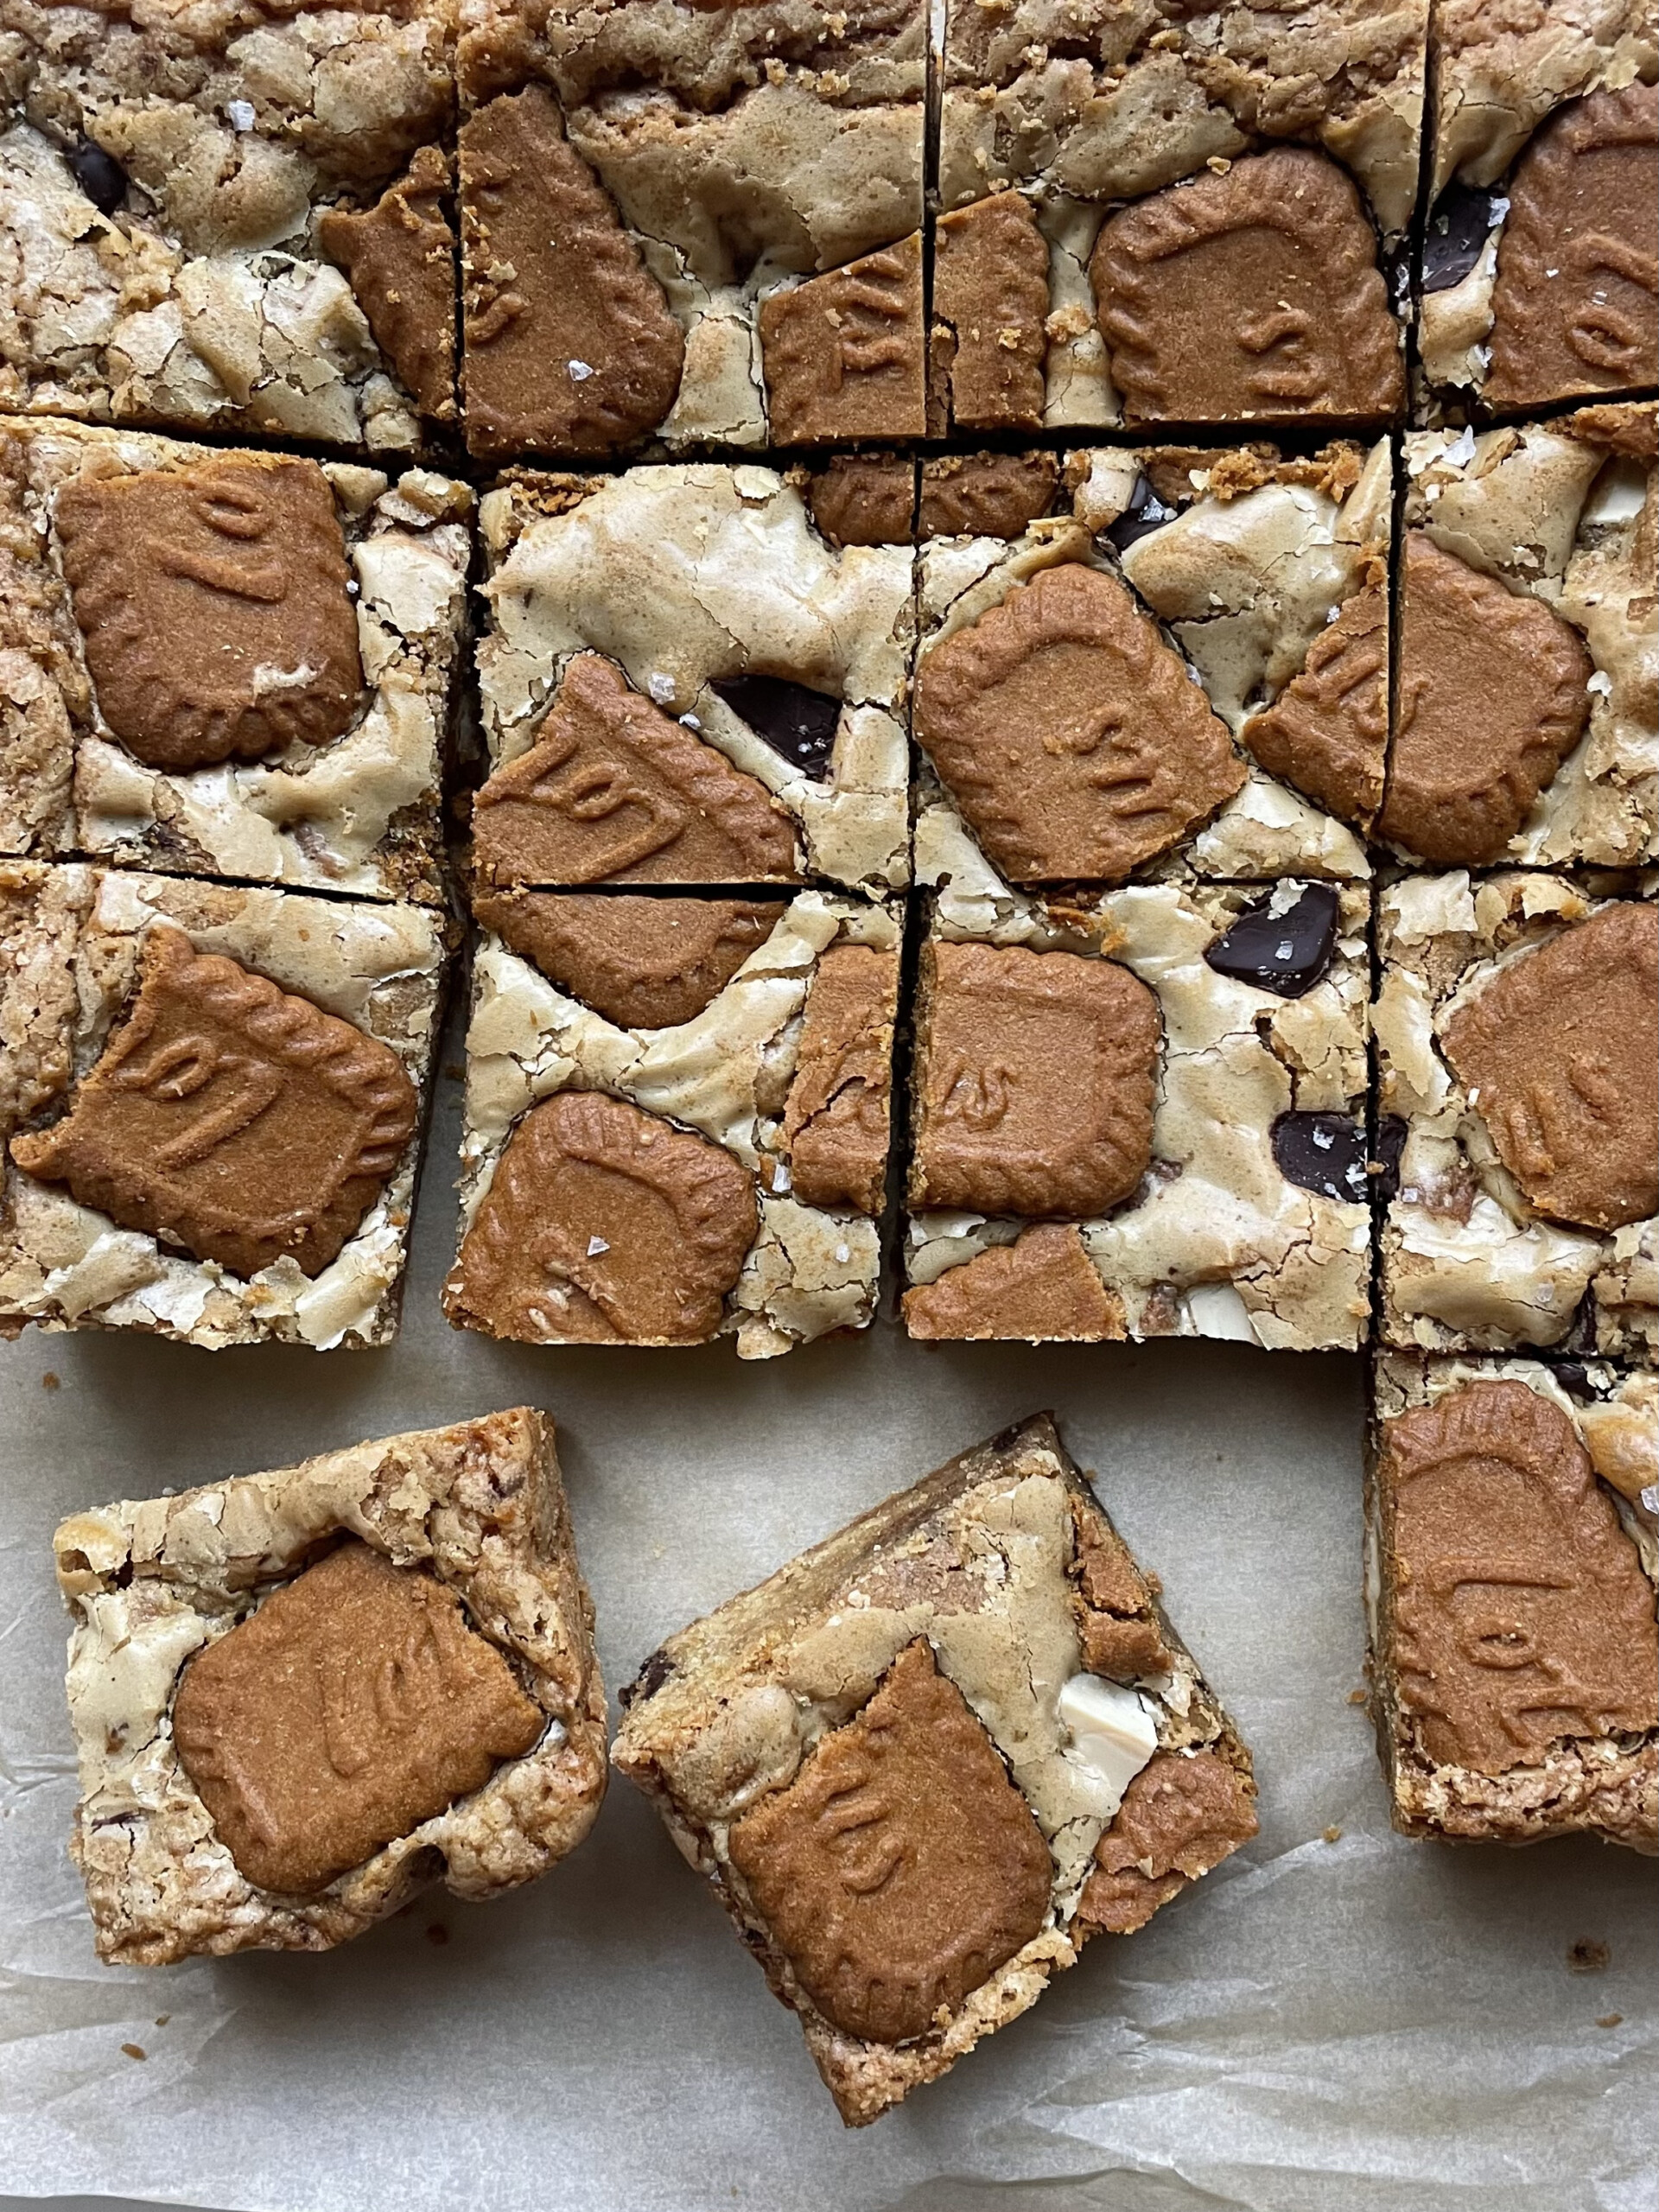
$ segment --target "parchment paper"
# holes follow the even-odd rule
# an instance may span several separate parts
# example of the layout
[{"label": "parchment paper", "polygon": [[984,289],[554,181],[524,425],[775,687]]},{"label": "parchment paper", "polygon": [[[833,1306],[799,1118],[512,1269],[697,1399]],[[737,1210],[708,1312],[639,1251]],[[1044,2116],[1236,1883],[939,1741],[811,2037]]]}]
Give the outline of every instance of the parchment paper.
[{"label": "parchment paper", "polygon": [[[254,2212],[959,2212],[969,2206],[1065,2212],[1653,2212],[1659,2197],[1653,2093],[1658,2018],[1651,1862],[1590,1843],[1450,1850],[1392,1837],[1367,1721],[1358,1708],[1361,1362],[1210,1344],[1049,1349],[909,1346],[891,1327],[746,1368],[723,1346],[686,1354],[508,1349],[450,1332],[435,1302],[450,1249],[459,1083],[441,1082],[402,1340],[387,1351],[321,1356],[277,1347],[210,1354],[117,1336],[31,1336],[0,1351],[0,2184],[25,2196],[97,2192]],[[1018,1415],[1050,1405],[1257,1754],[1262,1834],[1136,1937],[1097,1940],[1034,2010],[869,2131],[843,2133],[793,2024],[641,1801],[619,1780],[588,1841],[546,1880],[499,1904],[468,1908],[437,1891],[368,1937],[323,1958],[257,1955],[153,1973],[100,1967],[64,1845],[75,1789],[60,1682],[67,1624],[50,1574],[50,1531],[73,1508],[292,1461],[321,1448],[527,1401],[554,1414],[612,1694],[660,1638],[878,1498]],[[1608,1946],[1605,1971],[1571,1972],[1570,1949]]]}]

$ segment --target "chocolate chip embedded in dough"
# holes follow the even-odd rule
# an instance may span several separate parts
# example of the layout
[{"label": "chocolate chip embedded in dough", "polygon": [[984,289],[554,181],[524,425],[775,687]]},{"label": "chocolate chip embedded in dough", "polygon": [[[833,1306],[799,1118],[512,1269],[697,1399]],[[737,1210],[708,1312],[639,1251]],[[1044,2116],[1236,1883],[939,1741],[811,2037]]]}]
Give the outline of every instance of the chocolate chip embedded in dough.
[{"label": "chocolate chip embedded in dough", "polygon": [[788,290],[773,293],[761,302],[759,319],[771,443],[784,447],[857,440],[920,437],[925,432],[921,235],[918,233]]},{"label": "chocolate chip embedded in dough", "polygon": [[970,455],[947,456],[924,462],[921,473],[918,533],[923,539],[957,536],[1020,537],[1033,520],[1051,512],[1059,480],[1058,457],[1048,454],[1004,454],[988,453]]},{"label": "chocolate chip embedded in dough", "polygon": [[918,1040],[918,1121],[910,1200],[914,1207],[959,1207],[988,1214],[1084,1217],[1102,1213],[1134,1193],[1150,1162],[1160,1020],[1156,998],[1145,984],[1116,963],[1064,953],[942,942],[925,957]]},{"label": "chocolate chip embedded in dough", "polygon": [[1257,1833],[1252,1785],[1220,1752],[1203,1750],[1189,1755],[1160,1751],[1130,1783],[1119,1811],[1095,1849],[1096,1869],[1084,1885],[1077,1917],[1085,1927],[1127,1935],[1143,1926],[1191,1880],[1198,1878]]},{"label": "chocolate chip embedded in dough", "polygon": [[915,464],[910,458],[895,454],[836,455],[810,478],[805,496],[814,523],[826,539],[835,546],[909,544],[915,536]]},{"label": "chocolate chip embedded in dough", "polygon": [[938,429],[1038,429],[1043,426],[1050,253],[1028,199],[1010,189],[938,217],[935,234],[931,367],[937,396]]},{"label": "chocolate chip embedded in dough", "polygon": [[1240,740],[1262,767],[1344,820],[1365,827],[1371,821],[1384,796],[1389,728],[1389,609],[1384,585],[1367,586],[1344,601],[1334,620],[1315,639],[1298,674],[1284,687],[1272,706],[1247,721]]},{"label": "chocolate chip embedded in dough", "polygon": [[1016,883],[1074,879],[1115,880],[1177,842],[1242,787],[1247,771],[1200,688],[1122,582],[1076,563],[1048,569],[932,649],[921,662],[916,683],[916,728],[942,779],[994,865]]},{"label": "chocolate chip embedded in dough", "polygon": [[468,450],[484,458],[524,450],[588,456],[613,452],[658,426],[675,402],[683,363],[684,335],[607,193],[566,138],[557,104],[545,87],[495,98],[461,124],[458,138],[465,272],[463,296],[463,391]]},{"label": "chocolate chip embedded in dough", "polygon": [[1408,531],[1401,588],[1401,641],[1387,795],[1375,827],[1378,836],[1440,867],[1497,863],[1580,737],[1587,722],[1592,661],[1577,632],[1541,601],[1510,591],[1441,549],[1424,531]]},{"label": "chocolate chip embedded in dough", "polygon": [[451,1318],[495,1336],[519,1340],[690,1344],[712,1338],[759,1229],[753,1179],[725,1149],[620,1099],[598,1091],[565,1091],[531,1109],[513,1130],[467,1233],[445,1291]]},{"label": "chocolate chip embedded in dough", "polygon": [[1557,115],[1535,135],[1514,170],[1492,292],[1491,364],[1483,397],[1494,407],[1529,405],[1577,393],[1651,386],[1659,378],[1659,265],[1653,211],[1659,191],[1659,86],[1633,83],[1618,92],[1598,92]]},{"label": "chocolate chip embedded in dough", "polygon": [[774,927],[785,910],[781,901],[546,893],[522,890],[474,896],[474,917],[554,982],[620,1027],[652,1029],[681,1025],[703,1011]]},{"label": "chocolate chip embedded in dough", "polygon": [[1456,1007],[1442,1027],[1442,1049],[1492,1136],[1502,1161],[1535,1209],[1552,1218],[1605,1231],[1637,1222],[1659,1211],[1659,912],[1650,906],[1618,902],[1503,965],[1476,994]]},{"label": "chocolate chip embedded in dough", "polygon": [[992,1740],[954,1685],[938,1672],[928,1643],[919,1639],[899,1654],[874,1696],[854,1719],[823,1736],[792,1781],[744,1814],[730,1830],[729,1856],[807,1996],[835,2028],[868,2041],[892,2044],[926,2032],[1040,1932],[1049,1908],[1054,1868],[1043,1836]]},{"label": "chocolate chip embedded in dough", "polygon": [[366,1544],[351,1541],[298,1576],[186,1663],[174,1702],[172,1732],[181,1764],[241,1874],[259,1888],[308,1897],[486,1783],[498,1761],[527,1753],[546,1729],[548,1717],[520,1688],[502,1655],[467,1623],[457,1596],[425,1569],[397,1567]]},{"label": "chocolate chip embedded in dough", "polygon": [[1329,1112],[1296,1111],[1280,1116],[1272,1125],[1271,1141],[1274,1161],[1287,1179],[1326,1198],[1364,1205],[1369,1198],[1367,1143],[1363,1128],[1345,1116]]},{"label": "chocolate chip embedded in dough", "polygon": [[833,946],[821,957],[809,990],[797,1059],[783,1122],[793,1195],[804,1205],[848,1207],[873,1217],[882,1210],[888,1155],[893,1046],[898,1001],[898,954],[858,945]]},{"label": "chocolate chip embedded in dough", "polygon": [[1166,188],[1106,219],[1090,262],[1101,330],[1128,421],[1294,419],[1313,415],[1376,418],[1395,415],[1405,400],[1399,334],[1376,259],[1376,238],[1357,191],[1345,172],[1325,156],[1301,148],[1281,148],[1234,162],[1227,172]]},{"label": "chocolate chip embedded in dough", "polygon": [[1567,1414],[1521,1382],[1471,1382],[1383,1423],[1378,1470],[1389,1650],[1399,1702],[1429,1759],[1495,1776],[1541,1762],[1559,1738],[1640,1732],[1659,1725],[1659,1656],[1651,1586]]},{"label": "chocolate chip embedded in dough", "polygon": [[363,679],[344,543],[328,480],[315,461],[276,455],[229,454],[188,467],[70,480],[57,492],[53,517],[101,716],[113,734],[149,767],[181,772],[233,758],[257,759],[296,741],[322,746],[351,726]]},{"label": "chocolate chip embedded in dough", "polygon": [[105,215],[111,214],[124,203],[129,180],[123,167],[92,139],[82,134],[67,156],[68,164],[80,189],[95,207]]},{"label": "chocolate chip embedded in dough", "polygon": [[448,158],[438,147],[418,148],[405,174],[366,210],[329,209],[317,221],[318,241],[323,251],[342,269],[379,346],[425,416],[448,422],[454,418],[454,232],[444,207],[452,185]]},{"label": "chocolate chip embedded in dough", "polygon": [[400,1059],[387,1046],[221,956],[197,953],[181,931],[155,924],[144,936],[137,995],[98,1062],[73,1092],[68,1112],[52,1127],[12,1138],[11,1157],[29,1175],[67,1185],[78,1203],[246,1279],[286,1258],[312,1278],[330,1264],[355,1232],[401,1159],[417,1124],[417,1096]]},{"label": "chocolate chip embedded in dough", "polygon": [[1421,290],[1430,294],[1452,288],[1472,270],[1493,228],[1501,220],[1505,205],[1502,195],[1490,190],[1453,184],[1440,197],[1427,223],[1421,257]]},{"label": "chocolate chip embedded in dough", "polygon": [[904,1295],[902,1307],[906,1332],[914,1339],[1118,1342],[1128,1334],[1122,1300],[1106,1289],[1088,1256],[1078,1228],[1073,1224],[1044,1223],[1027,1229],[1010,1245],[992,1247]]},{"label": "chocolate chip embedded in dough", "polygon": [[1160,498],[1148,477],[1144,473],[1138,475],[1127,507],[1104,532],[1109,543],[1121,553],[1177,517],[1179,508],[1166,504]]},{"label": "chocolate chip embedded in dough", "polygon": [[[1286,998],[1302,996],[1325,978],[1333,956],[1340,928],[1340,898],[1336,887],[1320,881],[1279,886],[1265,898],[1243,909],[1230,926],[1205,950],[1205,960],[1217,972]],[[1294,888],[1295,896],[1287,903],[1284,893]]]},{"label": "chocolate chip embedded in dough", "polygon": [[760,675],[747,675],[713,682],[712,688],[741,721],[791,765],[817,780],[827,780],[841,711],[840,700],[791,680]]},{"label": "chocolate chip embedded in dough", "polygon": [[474,861],[480,880],[488,886],[583,884],[599,882],[719,884],[797,880],[793,826],[762,785],[629,687],[619,670],[598,654],[582,654],[573,659],[530,749],[495,770],[474,800]]}]

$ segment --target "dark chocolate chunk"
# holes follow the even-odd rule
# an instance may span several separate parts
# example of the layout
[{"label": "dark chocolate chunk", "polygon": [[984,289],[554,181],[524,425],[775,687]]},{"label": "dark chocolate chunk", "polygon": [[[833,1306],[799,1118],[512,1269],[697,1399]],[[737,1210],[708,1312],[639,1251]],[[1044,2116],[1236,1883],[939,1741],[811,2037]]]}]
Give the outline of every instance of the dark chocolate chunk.
[{"label": "dark chocolate chunk", "polygon": [[1488,234],[1507,206],[1501,196],[1484,188],[1475,188],[1454,184],[1443,194],[1429,219],[1423,244],[1421,289],[1428,293],[1452,288],[1466,276],[1478,259]]},{"label": "dark chocolate chunk", "polygon": [[1364,1204],[1368,1197],[1367,1150],[1363,1127],[1336,1113],[1292,1111],[1278,1117],[1271,1132],[1274,1160],[1287,1179],[1327,1198]]},{"label": "dark chocolate chunk", "polygon": [[634,1680],[622,1688],[620,1695],[621,1704],[626,1710],[639,1700],[648,1699],[662,1688],[674,1670],[673,1662],[660,1647],[647,1656]]},{"label": "dark chocolate chunk", "polygon": [[83,193],[101,213],[110,215],[124,202],[129,180],[121,166],[93,140],[83,135],[68,156],[69,165]]},{"label": "dark chocolate chunk", "polygon": [[1205,958],[1216,971],[1285,997],[1300,997],[1321,981],[1328,969],[1338,936],[1339,902],[1338,891],[1327,883],[1303,883],[1293,904],[1287,907],[1279,905],[1281,894],[1288,886],[1281,883],[1268,897],[1243,910],[1230,927],[1205,950]]},{"label": "dark chocolate chunk", "polygon": [[840,712],[839,700],[789,680],[766,676],[750,675],[715,682],[713,689],[743,721],[790,763],[817,780],[826,780]]},{"label": "dark chocolate chunk", "polygon": [[1376,1134],[1376,1174],[1374,1179],[1376,1196],[1385,1204],[1391,1203],[1399,1193],[1402,1160],[1409,1126],[1402,1117],[1386,1115],[1380,1118]]},{"label": "dark chocolate chunk", "polygon": [[1565,1393],[1579,1402],[1595,1402],[1598,1394],[1584,1363],[1575,1359],[1556,1360],[1551,1359],[1550,1370],[1553,1378]]},{"label": "dark chocolate chunk", "polygon": [[1139,476],[1128,506],[1105,532],[1108,541],[1121,553],[1143,537],[1158,529],[1174,518],[1179,510],[1163,503],[1154,492],[1145,474]]}]

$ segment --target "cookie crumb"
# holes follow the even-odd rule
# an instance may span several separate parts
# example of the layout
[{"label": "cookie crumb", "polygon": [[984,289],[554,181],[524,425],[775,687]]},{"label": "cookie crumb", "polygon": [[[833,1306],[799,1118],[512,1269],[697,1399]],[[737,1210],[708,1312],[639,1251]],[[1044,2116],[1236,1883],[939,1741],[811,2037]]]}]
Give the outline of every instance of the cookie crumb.
[{"label": "cookie crumb", "polygon": [[1327,1845],[1333,1845],[1341,1840],[1344,1832],[1340,1826],[1333,1824],[1326,1827],[1322,1832],[1322,1839]]},{"label": "cookie crumb", "polygon": [[42,1388],[48,1391],[56,1391],[61,1388],[61,1378],[55,1371],[48,1370],[42,1375],[41,1381]]},{"label": "cookie crumb", "polygon": [[1589,1938],[1580,1938],[1567,1948],[1567,1961],[1569,1972],[1579,1975],[1605,1972],[1611,1963],[1611,1947],[1604,1942]]},{"label": "cookie crumb", "polygon": [[443,1923],[433,1923],[428,1925],[424,1932],[426,1940],[435,1947],[443,1947],[449,1940],[449,1931]]},{"label": "cookie crumb", "polygon": [[135,2061],[144,2061],[147,2057],[147,2054],[143,2048],[135,2043],[128,2042],[119,2046],[124,2055]]},{"label": "cookie crumb", "polygon": [[1369,1702],[1369,1693],[1363,1686],[1350,1692],[1347,1701],[1351,1707],[1363,1707]]},{"label": "cookie crumb", "polygon": [[1602,2016],[1599,2016],[1596,2021],[1598,2027],[1605,2029],[1613,2029],[1623,2024],[1624,2016],[1618,2012],[1611,2012]]},{"label": "cookie crumb", "polygon": [[442,1067],[442,1074],[447,1080],[461,1081],[465,1078],[466,1071],[463,1064],[456,1061],[446,1061]]},{"label": "cookie crumb", "polygon": [[162,2028],[168,2024],[170,2018],[170,2013],[164,2013],[155,2017],[154,2024],[158,2028]]}]

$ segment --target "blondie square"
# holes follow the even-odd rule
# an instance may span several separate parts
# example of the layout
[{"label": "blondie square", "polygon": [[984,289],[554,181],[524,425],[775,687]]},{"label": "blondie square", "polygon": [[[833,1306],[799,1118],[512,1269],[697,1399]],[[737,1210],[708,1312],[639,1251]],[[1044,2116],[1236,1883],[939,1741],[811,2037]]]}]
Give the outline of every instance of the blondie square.
[{"label": "blondie square", "polygon": [[910,859],[906,689],[913,634],[912,553],[905,543],[835,543],[816,526],[801,482],[758,466],[645,465],[613,478],[515,475],[481,500],[490,626],[476,649],[489,777],[473,802],[474,873],[482,888],[647,885],[692,888],[799,882],[810,874],[878,894],[905,884]]},{"label": "blondie square", "polygon": [[593,1646],[593,1611],[577,1560],[549,1419],[524,1408],[333,1452],[292,1467],[76,1514],[56,1531],[57,1579],[74,1618],[67,1681],[81,1777],[71,1852],[84,1878],[99,1955],[111,1964],[153,1965],[257,1948],[323,1951],[360,1934],[439,1879],[457,1897],[486,1900],[539,1876],[579,1843],[597,1814],[607,1779],[605,1697]]},{"label": "blondie square", "polygon": [[659,448],[798,447],[919,437],[925,427],[923,200],[926,51],[921,0],[856,0],[833,12],[786,0],[709,6],[694,0],[462,0],[460,187],[464,257],[464,417],[468,449],[479,457],[595,458],[656,442]]},{"label": "blondie square", "polygon": [[1173,870],[1241,880],[1297,874],[1363,879],[1370,868],[1359,835],[1382,798],[1389,683],[1387,574],[1391,496],[1389,450],[1384,442],[1370,450],[1341,442],[1307,460],[1284,460],[1272,448],[1095,448],[1067,456],[1060,508],[1007,534],[967,531],[927,539],[921,546],[914,731],[926,760],[918,790],[915,868],[920,882],[1104,883]]},{"label": "blondie square", "polygon": [[227,450],[60,422],[0,421],[0,843],[15,853],[83,852],[126,866],[435,903],[440,899],[441,782],[448,742],[471,543],[469,487],[419,467],[391,480],[378,470],[266,452]]},{"label": "blondie square", "polygon": [[1382,978],[1374,1015],[1379,1073],[1379,1145],[1390,1166],[1382,1230],[1382,1340],[1400,1350],[1498,1351],[1530,1344],[1651,1363],[1659,1351],[1659,920],[1652,874],[1587,880],[1507,870],[1479,880],[1458,872],[1402,879],[1379,894],[1378,944]]},{"label": "blondie square", "polygon": [[517,892],[480,896],[475,912],[487,931],[475,954],[462,1165],[462,1239],[444,1301],[454,1323],[524,1342],[689,1345],[731,1333],[742,1357],[770,1357],[833,1330],[867,1325],[875,1308],[888,1152],[892,1053],[898,1001],[900,925],[895,911],[807,890],[785,901]]},{"label": "blondie square", "polygon": [[922,958],[913,1068],[904,1320],[912,1338],[1087,1340],[1175,1335],[1229,1338],[1277,1349],[1357,1348],[1366,1330],[1371,1240],[1365,1122],[1368,893],[1289,879],[1272,887],[1140,885],[1072,902],[941,896]]},{"label": "blondie square", "polygon": [[1385,422],[1404,408],[1402,244],[1416,198],[1424,86],[1427,0],[1378,9],[1363,0],[1126,8],[1115,0],[1080,0],[1060,17],[1038,0],[945,0],[940,69],[939,180],[930,330],[930,428],[936,432],[1015,431],[1077,424]]},{"label": "blondie square", "polygon": [[1659,1645],[1655,1637],[1655,1584],[1659,1568],[1659,1381],[1597,1363],[1383,1356],[1376,1363],[1366,1517],[1372,1707],[1396,1827],[1409,1835],[1521,1844],[1584,1830],[1648,1853],[1659,1853]]},{"label": "blondie square", "polygon": [[1592,0],[1592,4],[1491,6],[1484,0],[1440,0],[1434,10],[1430,205],[1418,282],[1421,361],[1433,396],[1459,411],[1475,400],[1487,410],[1512,412],[1560,400],[1650,389],[1659,381],[1659,305],[1656,302],[1654,226],[1648,216],[1659,192],[1659,48],[1652,11],[1639,0]]},{"label": "blondie square", "polygon": [[0,1226],[0,1335],[22,1327],[134,1329],[208,1347],[280,1340],[329,1349],[383,1344],[395,1334],[445,948],[432,912],[403,904],[346,904],[266,888],[230,888],[87,865],[0,862],[0,1141],[5,1145]]},{"label": "blondie square", "polygon": [[303,440],[384,454],[412,454],[434,426],[454,422],[455,240],[449,209],[454,124],[454,19],[450,0],[386,0],[355,7],[254,0],[127,9],[9,0],[0,137],[0,407],[87,419]]},{"label": "blondie square", "polygon": [[814,2061],[849,2125],[867,2124],[1032,2005],[1095,1934],[1128,1934],[1256,1833],[1249,1755],[1157,1603],[1157,1582],[1140,1569],[1045,1414],[1012,1427],[896,1495],[664,1643],[629,1688],[612,1759],[653,1802],[690,1865],[709,1879],[780,1999],[798,2013]]}]

